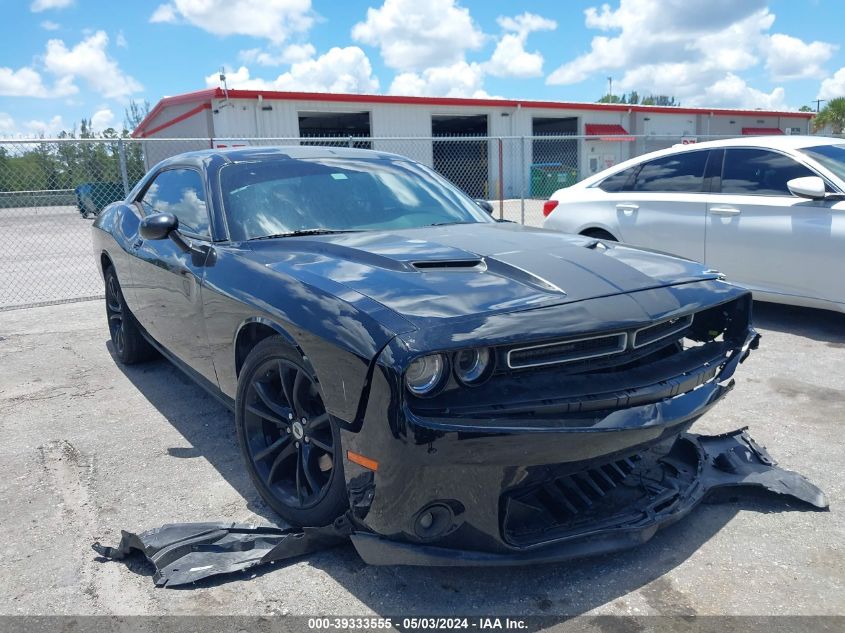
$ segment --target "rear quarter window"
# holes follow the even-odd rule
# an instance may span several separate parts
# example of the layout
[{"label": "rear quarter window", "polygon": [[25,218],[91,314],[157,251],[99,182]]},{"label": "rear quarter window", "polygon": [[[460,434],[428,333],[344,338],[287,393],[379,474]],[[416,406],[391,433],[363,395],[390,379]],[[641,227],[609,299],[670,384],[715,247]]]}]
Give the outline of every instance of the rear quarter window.
[{"label": "rear quarter window", "polygon": [[630,191],[630,187],[634,181],[636,174],[642,165],[635,165],[610,176],[601,181],[597,186],[605,192],[613,192]]}]

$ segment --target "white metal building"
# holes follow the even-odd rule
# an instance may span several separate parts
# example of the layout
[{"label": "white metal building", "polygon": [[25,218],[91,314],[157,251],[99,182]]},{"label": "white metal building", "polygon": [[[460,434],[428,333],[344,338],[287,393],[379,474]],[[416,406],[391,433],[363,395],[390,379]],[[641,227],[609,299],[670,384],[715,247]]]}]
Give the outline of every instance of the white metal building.
[{"label": "white metal building", "polygon": [[[477,99],[348,94],[279,92],[214,88],[162,99],[132,134],[138,138],[197,138],[196,147],[227,146],[225,139],[277,138],[324,137],[372,137],[364,146],[406,155],[450,175],[448,170],[459,168],[466,179],[476,170],[490,189],[478,195],[514,197],[524,190],[526,177],[519,166],[552,163],[565,155],[581,178],[632,156],[676,143],[717,135],[809,133],[813,113],[497,99]],[[146,150],[150,163],[189,148],[152,142]],[[483,136],[486,141],[444,142],[437,138]],[[541,140],[537,136],[576,135],[583,138]]]}]

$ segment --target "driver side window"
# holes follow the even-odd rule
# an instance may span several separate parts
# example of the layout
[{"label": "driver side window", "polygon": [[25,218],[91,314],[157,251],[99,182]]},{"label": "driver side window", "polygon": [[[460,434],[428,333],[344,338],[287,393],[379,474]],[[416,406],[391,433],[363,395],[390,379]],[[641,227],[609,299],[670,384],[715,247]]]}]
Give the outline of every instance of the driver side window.
[{"label": "driver side window", "polygon": [[143,195],[140,202],[146,214],[168,212],[173,214],[178,218],[180,230],[200,236],[210,236],[210,229],[204,189],[201,174],[191,169],[170,169],[162,172],[156,176]]}]

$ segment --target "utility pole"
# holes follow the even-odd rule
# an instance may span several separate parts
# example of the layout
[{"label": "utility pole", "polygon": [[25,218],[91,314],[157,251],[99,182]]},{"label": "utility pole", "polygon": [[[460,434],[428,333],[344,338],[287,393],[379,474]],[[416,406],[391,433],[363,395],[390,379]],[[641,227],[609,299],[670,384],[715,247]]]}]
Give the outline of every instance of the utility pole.
[{"label": "utility pole", "polygon": [[608,81],[608,96],[611,97],[613,93],[612,88],[612,78],[613,77],[609,76],[607,77]]},{"label": "utility pole", "polygon": [[826,101],[826,100],[821,99],[817,99],[812,101],[816,103],[816,112],[818,113],[820,110],[820,103]]}]

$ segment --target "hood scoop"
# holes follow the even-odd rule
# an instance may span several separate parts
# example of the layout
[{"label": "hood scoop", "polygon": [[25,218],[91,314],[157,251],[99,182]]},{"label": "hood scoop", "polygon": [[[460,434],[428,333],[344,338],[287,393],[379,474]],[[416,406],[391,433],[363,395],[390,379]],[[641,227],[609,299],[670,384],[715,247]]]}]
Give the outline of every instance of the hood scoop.
[{"label": "hood scoop", "polygon": [[422,271],[448,271],[483,272],[487,270],[487,266],[484,260],[480,259],[450,259],[446,260],[427,260],[410,262],[414,269]]}]

